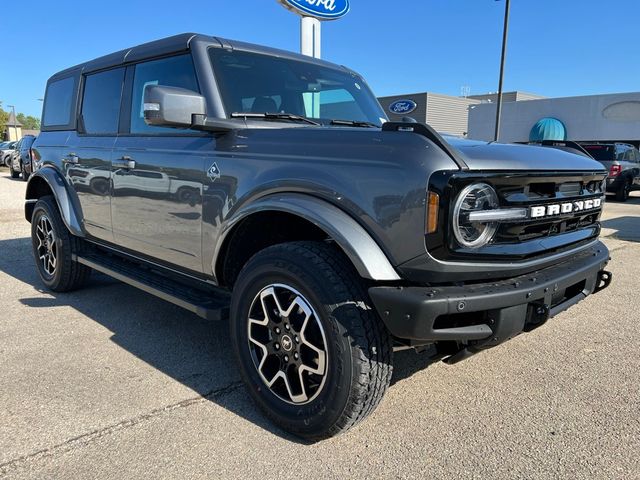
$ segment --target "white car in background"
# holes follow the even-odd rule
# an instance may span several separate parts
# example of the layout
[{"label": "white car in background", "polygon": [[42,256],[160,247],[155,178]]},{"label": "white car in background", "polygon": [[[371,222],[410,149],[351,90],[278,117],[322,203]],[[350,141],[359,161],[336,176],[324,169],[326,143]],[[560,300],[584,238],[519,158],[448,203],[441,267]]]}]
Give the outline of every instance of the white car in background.
[{"label": "white car in background", "polygon": [[0,143],[0,165],[8,167],[10,160],[15,149],[16,141],[9,141]]}]

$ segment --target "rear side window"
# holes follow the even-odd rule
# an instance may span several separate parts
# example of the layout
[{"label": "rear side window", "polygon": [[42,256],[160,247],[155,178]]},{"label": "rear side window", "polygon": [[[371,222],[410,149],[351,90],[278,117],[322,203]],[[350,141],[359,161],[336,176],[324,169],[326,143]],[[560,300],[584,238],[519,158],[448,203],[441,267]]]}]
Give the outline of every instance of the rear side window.
[{"label": "rear side window", "polygon": [[90,134],[116,134],[118,130],[118,124],[120,109],[120,104],[124,79],[124,68],[116,69],[90,75],[85,78],[85,82],[82,106],[82,116],[85,133]]},{"label": "rear side window", "polygon": [[43,124],[44,127],[61,127],[68,126],[71,122],[71,118],[75,85],[75,77],[68,77],[66,78],[49,83],[45,97]]},{"label": "rear side window", "polygon": [[629,158],[629,148],[625,146],[621,146],[623,147],[619,147],[617,151],[616,158],[618,161],[622,161],[630,159]]},{"label": "rear side window", "polygon": [[149,85],[157,85],[178,87],[193,91],[199,92],[194,66],[190,55],[182,55],[138,64],[135,67],[133,86],[130,129],[132,133],[163,133],[175,135],[178,131],[173,128],[150,126],[145,123],[143,106],[144,100],[144,88]]},{"label": "rear side window", "polygon": [[601,161],[611,161],[615,160],[616,156],[616,151],[614,145],[583,145],[586,151],[595,159]]}]

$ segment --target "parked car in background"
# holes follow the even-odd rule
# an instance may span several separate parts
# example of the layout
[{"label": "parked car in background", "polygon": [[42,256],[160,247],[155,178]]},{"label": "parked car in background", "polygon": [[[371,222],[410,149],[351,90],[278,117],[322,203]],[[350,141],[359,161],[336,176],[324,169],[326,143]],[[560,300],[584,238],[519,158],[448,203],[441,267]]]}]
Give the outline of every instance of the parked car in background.
[{"label": "parked car in background", "polygon": [[20,169],[14,169],[14,160],[17,158],[19,145],[20,145],[20,141],[16,141],[13,149],[8,153],[7,162],[7,166],[9,167],[11,178],[19,178],[20,174]]},{"label": "parked car in background", "polygon": [[582,147],[596,160],[603,164],[609,172],[606,189],[607,193],[615,193],[617,201],[626,201],[629,197],[629,193],[634,190],[640,190],[640,151],[632,145],[621,143],[581,143]]},{"label": "parked car in background", "polygon": [[629,197],[630,192],[634,190],[640,190],[640,151],[631,144],[621,143],[612,143],[561,141],[546,140],[542,142],[530,143],[530,144],[553,148],[592,158],[602,163],[609,172],[606,182],[606,192],[615,194],[618,201],[626,201]]},{"label": "parked car in background", "polygon": [[0,165],[8,166],[16,145],[17,141],[8,141],[0,144]]},{"label": "parked car in background", "polygon": [[9,166],[12,178],[17,178],[21,174],[24,181],[27,181],[33,171],[32,152],[31,147],[34,142],[36,137],[32,135],[26,135],[16,145],[16,147],[11,159],[11,163]]}]

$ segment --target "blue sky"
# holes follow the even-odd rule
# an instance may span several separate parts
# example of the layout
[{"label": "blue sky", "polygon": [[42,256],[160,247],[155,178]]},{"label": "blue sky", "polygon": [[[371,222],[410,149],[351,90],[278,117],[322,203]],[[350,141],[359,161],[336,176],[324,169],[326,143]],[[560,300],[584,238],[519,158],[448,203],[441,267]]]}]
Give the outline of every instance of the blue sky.
[{"label": "blue sky", "polygon": [[[98,2],[67,1],[31,0],[26,11],[19,2],[5,2],[1,13],[3,42],[0,76],[0,99],[4,105],[15,104],[18,111],[39,116],[46,79],[58,70],[110,52],[173,34],[192,31],[262,44],[295,51],[299,49],[299,19],[272,0],[233,0],[183,1],[113,0]],[[377,95],[431,91],[459,96],[463,85],[469,86],[473,94],[497,90],[497,82],[504,3],[491,0],[351,0],[351,12],[341,20],[325,23],[323,27],[323,58],[353,68],[364,75]],[[550,96],[564,96],[640,90],[640,2],[636,0],[513,0],[505,83],[505,90],[522,90]]]}]

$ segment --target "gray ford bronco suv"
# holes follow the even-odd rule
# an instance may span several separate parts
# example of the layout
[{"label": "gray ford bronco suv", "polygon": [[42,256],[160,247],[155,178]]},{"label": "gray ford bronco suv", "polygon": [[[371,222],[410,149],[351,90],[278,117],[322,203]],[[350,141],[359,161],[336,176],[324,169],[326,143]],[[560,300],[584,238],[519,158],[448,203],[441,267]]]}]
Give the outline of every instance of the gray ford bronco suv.
[{"label": "gray ford bronco suv", "polygon": [[413,348],[451,364],[543,325],[550,318],[610,284],[608,249],[598,240],[606,170],[593,159],[547,148],[445,139],[424,123],[390,123],[363,78],[345,67],[283,51],[199,34],[183,34],[114,53],[57,73],[47,83],[42,132],[32,148],[39,168],[29,180],[24,214],[31,223],[33,251],[40,278],[49,289],[60,293],[82,287],[92,270],[100,271],[212,320],[228,319],[239,370],[253,399],[278,426],[303,438],[318,439],[341,433],[367,416],[380,402],[391,380],[393,351]]}]

